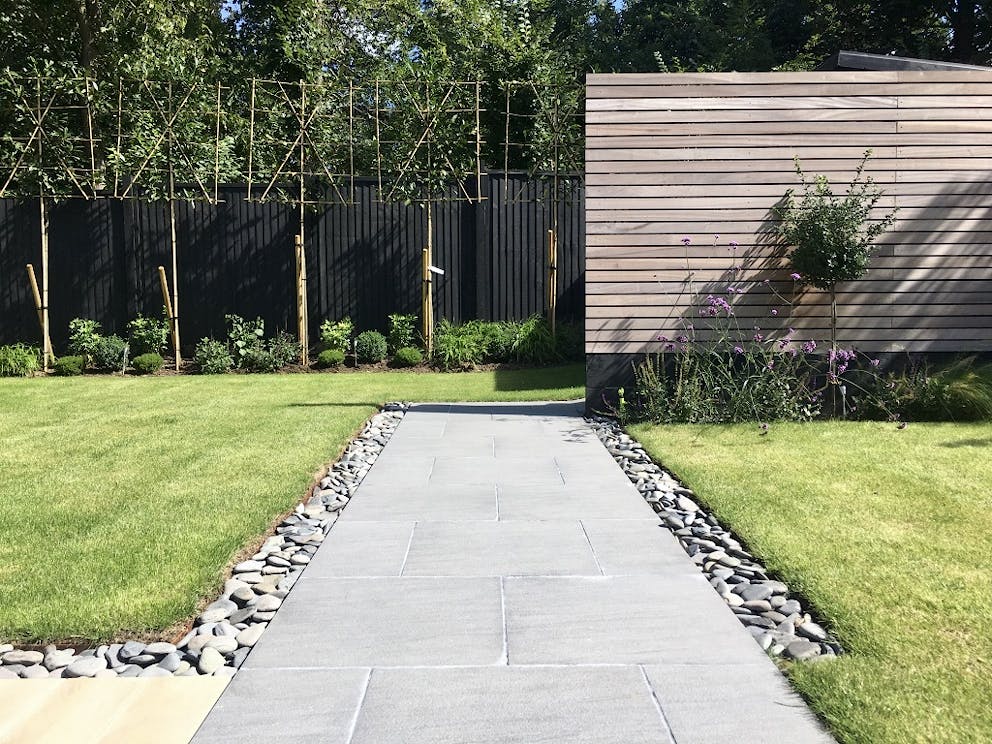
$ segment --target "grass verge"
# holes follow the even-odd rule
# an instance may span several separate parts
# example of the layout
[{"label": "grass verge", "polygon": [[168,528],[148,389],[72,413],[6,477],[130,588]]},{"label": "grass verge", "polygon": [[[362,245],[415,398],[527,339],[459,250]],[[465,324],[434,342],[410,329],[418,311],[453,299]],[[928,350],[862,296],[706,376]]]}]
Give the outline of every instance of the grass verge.
[{"label": "grass verge", "polygon": [[631,431],[657,461],[680,476],[770,567],[811,600],[850,653],[835,662],[790,665],[789,676],[844,743],[992,742],[992,439],[992,424],[914,424],[901,431],[892,424],[828,422],[811,424],[775,424],[767,436],[758,436],[755,426],[633,426]]},{"label": "grass verge", "polygon": [[199,599],[217,590],[223,568],[241,548],[259,535],[303,496],[316,471],[334,458],[376,406],[387,400],[438,401],[571,399],[584,395],[582,365],[564,367],[458,374],[384,372],[331,375],[241,375],[139,378],[100,377],[0,380],[0,618],[0,640],[39,641],[75,638],[92,641],[162,630],[194,614]]}]

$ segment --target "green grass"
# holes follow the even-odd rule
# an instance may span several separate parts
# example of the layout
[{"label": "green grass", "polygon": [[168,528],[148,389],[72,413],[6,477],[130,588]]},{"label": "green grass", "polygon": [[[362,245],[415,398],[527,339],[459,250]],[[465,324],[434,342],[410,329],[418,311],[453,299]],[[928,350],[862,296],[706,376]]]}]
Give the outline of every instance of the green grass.
[{"label": "green grass", "polygon": [[657,461],[674,471],[781,576],[810,599],[850,653],[837,661],[791,666],[790,677],[843,742],[874,744],[917,742],[992,742],[992,425],[913,424],[901,431],[894,424],[834,422],[810,424],[775,424],[767,437],[758,436],[756,426],[636,426],[630,429]]},{"label": "green grass", "polygon": [[459,374],[392,372],[334,374],[127,378],[104,377],[0,380],[0,625],[0,640],[35,641],[75,638],[95,640],[166,629],[194,614],[198,601],[217,590],[226,563],[303,497],[317,470],[333,459],[378,404],[388,400],[440,401],[569,399],[583,396],[583,367],[568,367]]}]

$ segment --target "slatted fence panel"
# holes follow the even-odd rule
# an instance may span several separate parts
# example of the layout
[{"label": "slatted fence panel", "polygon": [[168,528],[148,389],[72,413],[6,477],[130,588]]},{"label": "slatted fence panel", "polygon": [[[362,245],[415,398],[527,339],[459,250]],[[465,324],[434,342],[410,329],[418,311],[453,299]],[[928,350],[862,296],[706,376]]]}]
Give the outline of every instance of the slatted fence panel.
[{"label": "slatted fence panel", "polygon": [[873,150],[867,171],[885,192],[878,210],[899,209],[896,225],[884,236],[866,279],[839,285],[839,339],[869,352],[992,351],[992,71],[953,72],[853,72],[591,75],[587,78],[586,153],[586,350],[595,355],[633,354],[659,348],[658,335],[675,336],[694,325],[698,337],[707,337],[698,313],[708,295],[721,295],[734,305],[741,330],[775,334],[795,327],[797,339],[824,340],[829,334],[829,304],[826,293],[792,282],[775,231],[774,205],[797,180],[793,160],[798,156],[807,175],[825,174],[839,191],[849,182],[866,149]]}]

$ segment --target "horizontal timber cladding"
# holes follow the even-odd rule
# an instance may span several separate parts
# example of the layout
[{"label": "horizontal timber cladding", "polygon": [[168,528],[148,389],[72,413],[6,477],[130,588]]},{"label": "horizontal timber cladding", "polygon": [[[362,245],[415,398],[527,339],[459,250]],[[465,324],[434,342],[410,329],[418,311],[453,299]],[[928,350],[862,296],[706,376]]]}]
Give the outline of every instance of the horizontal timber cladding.
[{"label": "horizontal timber cladding", "polygon": [[830,308],[828,293],[792,281],[774,210],[788,188],[799,188],[794,159],[798,157],[807,176],[826,175],[836,191],[843,194],[866,150],[872,150],[866,171],[884,192],[875,216],[898,207],[897,222],[883,236],[866,278],[838,285],[838,340],[868,352],[992,352],[992,71],[648,74],[590,75],[587,79],[586,154],[586,350],[590,356],[590,401],[603,389],[615,384],[595,371],[621,369],[606,358],[629,360],[683,334],[711,339],[712,327],[701,312],[711,294],[730,302],[739,334],[780,338],[793,329],[793,339],[823,343],[829,338]]},{"label": "horizontal timber cladding", "polygon": [[[481,175],[482,201],[447,201],[433,205],[434,264],[446,272],[434,278],[435,316],[460,323],[471,319],[518,320],[545,311],[549,229],[558,226],[558,320],[581,322],[583,309],[584,227],[582,189],[579,178],[559,187],[557,206],[553,202],[551,180],[522,173],[489,172]],[[296,328],[294,235],[299,230],[299,213],[292,203],[246,201],[244,187],[233,186],[223,189],[220,204],[177,202],[178,265],[183,345],[194,345],[202,336],[225,337],[225,313],[264,318],[267,331]],[[105,332],[125,335],[127,323],[139,312],[158,315],[163,307],[157,266],[170,266],[170,222],[166,203],[100,198],[89,201],[69,200],[50,205],[50,305],[52,337],[57,353],[65,348],[69,320],[77,316],[99,320]],[[316,340],[321,320],[350,315],[359,329],[386,329],[388,313],[419,313],[423,248],[426,242],[427,215],[422,206],[380,202],[375,182],[357,178],[353,203],[327,206],[306,212],[306,245],[311,342]],[[37,344],[40,334],[24,264],[33,263],[40,272],[38,200],[0,199],[0,344],[22,341]]]}]

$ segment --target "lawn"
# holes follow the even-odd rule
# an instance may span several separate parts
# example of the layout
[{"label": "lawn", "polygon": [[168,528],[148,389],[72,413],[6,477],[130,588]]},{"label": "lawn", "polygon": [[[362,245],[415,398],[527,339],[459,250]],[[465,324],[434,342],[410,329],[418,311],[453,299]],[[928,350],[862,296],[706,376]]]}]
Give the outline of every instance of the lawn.
[{"label": "lawn", "polygon": [[101,640],[168,629],[193,615],[199,601],[219,589],[223,569],[234,556],[302,498],[319,468],[333,460],[377,405],[388,400],[437,401],[571,399],[584,395],[582,365],[542,369],[452,374],[396,372],[198,377],[0,379],[0,628],[0,641]]},{"label": "lawn", "polygon": [[775,424],[767,436],[759,436],[755,426],[636,426],[630,429],[657,461],[676,473],[781,576],[810,599],[850,653],[838,661],[793,665],[789,676],[842,741],[870,744],[917,742],[992,742],[992,425],[912,424],[903,431],[888,423]]}]

